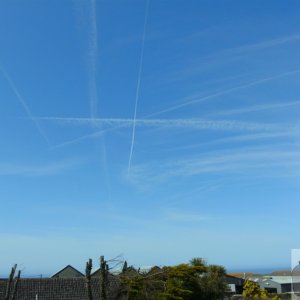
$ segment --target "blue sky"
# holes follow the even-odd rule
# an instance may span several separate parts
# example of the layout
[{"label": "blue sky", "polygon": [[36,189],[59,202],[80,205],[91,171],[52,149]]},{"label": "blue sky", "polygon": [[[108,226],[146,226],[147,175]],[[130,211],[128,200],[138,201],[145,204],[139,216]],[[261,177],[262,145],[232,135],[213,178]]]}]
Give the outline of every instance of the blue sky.
[{"label": "blue sky", "polygon": [[300,94],[300,26],[298,1],[247,1],[149,0],[59,1],[5,0],[0,2],[0,186],[0,203],[1,273],[5,273],[13,263],[18,263],[25,274],[52,273],[68,263],[82,269],[89,256],[95,260],[102,254],[109,258],[120,254],[134,265],[174,264],[187,261],[193,257],[204,257],[210,263],[223,264],[228,270],[289,266],[291,248],[300,248],[298,236],[299,220],[300,171],[299,130]]}]

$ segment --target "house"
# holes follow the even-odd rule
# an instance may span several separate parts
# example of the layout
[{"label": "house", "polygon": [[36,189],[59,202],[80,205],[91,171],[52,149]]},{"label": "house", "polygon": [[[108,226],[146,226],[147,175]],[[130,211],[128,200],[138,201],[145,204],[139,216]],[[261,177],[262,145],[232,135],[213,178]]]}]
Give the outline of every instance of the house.
[{"label": "house", "polygon": [[269,276],[264,276],[249,278],[251,280],[257,283],[260,287],[265,289],[269,292],[274,293],[290,293],[293,291],[291,290],[299,291],[300,289],[300,277],[298,276],[295,277],[291,276],[273,276],[267,275]]},{"label": "house", "polygon": [[233,276],[226,274],[224,279],[225,281],[228,285],[231,293],[238,294],[242,294],[243,290],[244,281],[245,281],[244,279]]},{"label": "house", "polygon": [[101,269],[99,268],[97,269],[93,272],[91,273],[91,277],[100,277],[101,273],[100,274]]},{"label": "house", "polygon": [[79,271],[70,265],[68,265],[50,277],[53,278],[73,278],[84,277],[84,274],[83,274]]}]

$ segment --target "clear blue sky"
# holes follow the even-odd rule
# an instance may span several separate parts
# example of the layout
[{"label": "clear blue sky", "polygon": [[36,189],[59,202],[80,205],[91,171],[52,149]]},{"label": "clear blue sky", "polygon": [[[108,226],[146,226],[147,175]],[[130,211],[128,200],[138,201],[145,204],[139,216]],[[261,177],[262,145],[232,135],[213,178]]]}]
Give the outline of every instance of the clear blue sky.
[{"label": "clear blue sky", "polygon": [[54,272],[68,263],[82,269],[88,257],[96,259],[102,254],[109,258],[121,254],[133,265],[174,264],[187,261],[193,257],[204,257],[211,263],[222,264],[228,269],[242,269],[289,266],[291,248],[300,248],[299,232],[300,190],[299,114],[300,110],[300,1],[254,0],[249,1],[149,0],[137,0],[73,1],[69,0],[41,1],[1,0],[0,5],[0,203],[0,259],[1,273],[5,273],[13,263],[19,263],[24,272],[33,274]]}]

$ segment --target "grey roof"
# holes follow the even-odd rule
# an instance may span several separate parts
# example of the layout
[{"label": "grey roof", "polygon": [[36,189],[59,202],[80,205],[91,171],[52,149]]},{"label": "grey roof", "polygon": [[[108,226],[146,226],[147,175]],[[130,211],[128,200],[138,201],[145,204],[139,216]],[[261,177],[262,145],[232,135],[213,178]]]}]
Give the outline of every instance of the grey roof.
[{"label": "grey roof", "polygon": [[57,272],[50,277],[52,278],[59,277],[59,275],[66,271],[70,270],[71,271],[77,274],[75,275],[77,276],[72,276],[75,277],[84,277],[84,274],[79,271],[72,266],[71,265],[67,265],[67,266]]},{"label": "grey roof", "polygon": [[[21,278],[19,282],[15,300],[29,300],[36,299],[37,294],[38,299],[47,300],[88,300],[87,296],[87,292],[85,284],[85,278],[50,278],[28,279],[23,279]],[[113,276],[109,276],[108,290],[109,300],[122,299],[115,294],[118,292],[119,282],[117,278]],[[101,300],[100,295],[100,284],[98,278],[92,278],[91,283],[94,300]],[[0,299],[4,299],[7,284],[7,280],[0,280]]]},{"label": "grey roof", "polygon": [[294,283],[297,282],[299,283],[300,281],[300,277],[298,276],[294,277],[290,276],[272,276],[271,280],[275,282],[277,282],[281,284],[291,283],[294,282]]},{"label": "grey roof", "polygon": [[250,279],[256,282],[264,282],[271,281],[275,282],[279,284],[287,284],[296,283],[300,283],[300,276],[266,276],[262,276],[260,277],[251,277]]},{"label": "grey roof", "polygon": [[229,284],[233,284],[242,286],[243,285],[245,280],[241,278],[233,276],[226,274],[224,278],[226,283]]}]

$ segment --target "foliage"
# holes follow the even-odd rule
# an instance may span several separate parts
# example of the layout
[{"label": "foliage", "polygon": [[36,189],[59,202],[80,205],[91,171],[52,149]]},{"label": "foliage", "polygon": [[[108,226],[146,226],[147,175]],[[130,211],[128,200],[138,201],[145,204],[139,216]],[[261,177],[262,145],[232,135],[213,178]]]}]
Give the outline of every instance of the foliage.
[{"label": "foliage", "polygon": [[159,292],[164,289],[163,288],[162,270],[159,268],[153,271],[151,270],[145,274],[140,272],[132,267],[130,267],[125,269],[120,276],[121,281],[122,285],[122,290],[120,295],[126,295],[128,300],[148,300],[156,299]]},{"label": "foliage", "polygon": [[278,300],[282,299],[278,296],[276,295],[270,298],[272,300]]},{"label": "foliage", "polygon": [[5,295],[4,300],[14,300],[15,298],[18,285],[21,273],[20,269],[15,277],[15,273],[17,268],[17,264],[16,264],[12,267],[8,280]]},{"label": "foliage", "polygon": [[224,277],[226,274],[226,272],[224,268],[220,266],[214,265],[209,265],[206,272],[200,279],[201,295],[196,299],[207,299],[214,300],[223,299],[225,294],[228,292],[228,287],[225,281],[224,282]]},{"label": "foliage", "polygon": [[281,299],[277,296],[270,297],[265,289],[259,287],[259,285],[254,282],[250,280],[247,280],[244,284],[243,296],[245,300],[259,299],[264,300],[279,300]]},{"label": "foliage", "polygon": [[164,300],[189,300],[196,299],[195,297],[200,287],[199,286],[200,275],[205,271],[205,265],[197,265],[195,266],[187,264],[182,264],[172,267],[168,267],[164,268],[166,276],[165,289],[162,293],[159,294],[159,299]]},{"label": "foliage", "polygon": [[91,279],[92,263],[92,259],[89,259],[87,263],[86,264],[85,276],[86,280],[85,281],[85,285],[87,290],[88,298],[89,300],[93,300],[92,290],[91,283]]},{"label": "foliage", "polygon": [[201,258],[195,258],[191,260],[190,264],[181,264],[176,266],[160,268],[156,267],[152,268],[149,272],[145,274],[138,271],[131,267],[127,268],[120,276],[124,290],[128,300],[213,300],[224,299],[227,289],[227,285],[224,280],[225,270],[222,266],[208,265]]}]

